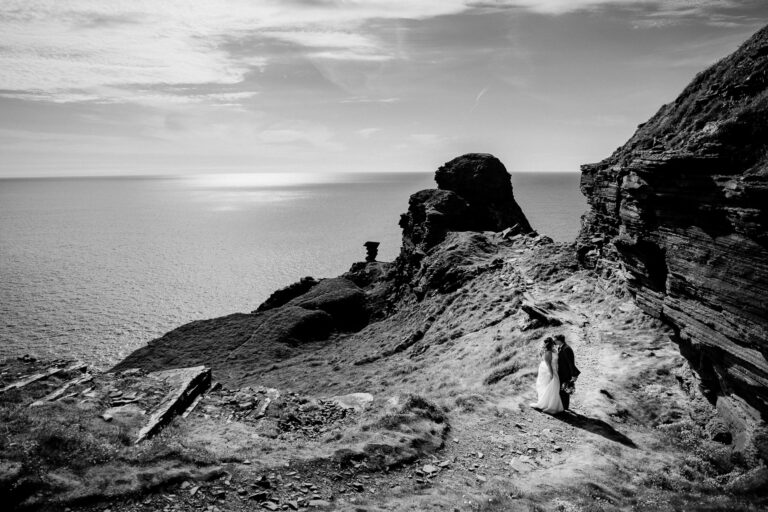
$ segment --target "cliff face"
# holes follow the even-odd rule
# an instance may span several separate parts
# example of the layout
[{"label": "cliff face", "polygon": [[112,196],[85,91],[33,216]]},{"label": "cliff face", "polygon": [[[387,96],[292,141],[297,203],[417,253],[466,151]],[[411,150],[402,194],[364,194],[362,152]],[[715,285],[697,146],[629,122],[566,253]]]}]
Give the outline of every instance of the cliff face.
[{"label": "cliff face", "polygon": [[588,265],[596,265],[608,258],[622,262],[629,274],[629,285],[642,309],[671,323],[679,334],[681,349],[728,418],[737,423],[750,423],[768,415],[768,176],[768,26],[756,34],[735,53],[698,75],[674,102],[664,106],[647,122],[641,125],[631,139],[606,160],[582,167],[581,187],[591,207],[582,220],[582,230],[578,240],[580,259]]}]

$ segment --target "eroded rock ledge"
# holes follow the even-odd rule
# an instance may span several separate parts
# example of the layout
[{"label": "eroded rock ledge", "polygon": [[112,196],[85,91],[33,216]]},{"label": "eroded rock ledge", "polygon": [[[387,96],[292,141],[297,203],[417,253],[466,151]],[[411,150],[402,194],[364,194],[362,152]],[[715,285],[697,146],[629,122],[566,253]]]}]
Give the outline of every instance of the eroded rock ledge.
[{"label": "eroded rock ledge", "polygon": [[[581,261],[591,267],[606,259],[620,262],[629,272],[631,289],[642,309],[674,325],[681,348],[722,412],[736,430],[743,431],[768,416],[768,201],[768,28],[763,28],[733,54],[697,76],[675,101],[662,107],[625,145],[600,163],[582,166],[581,188],[592,208],[585,214],[578,242]],[[737,444],[754,442],[765,451],[766,440],[739,438]]]}]

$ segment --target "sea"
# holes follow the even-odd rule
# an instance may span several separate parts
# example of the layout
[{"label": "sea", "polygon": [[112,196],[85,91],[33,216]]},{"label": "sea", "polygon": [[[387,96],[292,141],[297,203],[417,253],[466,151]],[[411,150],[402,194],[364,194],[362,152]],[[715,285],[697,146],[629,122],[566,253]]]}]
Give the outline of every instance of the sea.
[{"label": "sea", "polygon": [[[365,259],[365,241],[380,241],[379,261],[390,261],[398,255],[401,233],[397,220],[407,209],[409,195],[419,190],[435,187],[432,173],[288,174],[253,173],[156,177],[117,177],[0,179],[0,359],[28,354],[49,358],[76,358],[104,370],[154,338],[189,321],[254,310],[273,291],[306,276],[331,277],[347,271],[353,262]],[[515,197],[536,230],[558,241],[573,241],[587,205],[578,188],[578,173],[547,174],[517,173],[512,175]]]}]

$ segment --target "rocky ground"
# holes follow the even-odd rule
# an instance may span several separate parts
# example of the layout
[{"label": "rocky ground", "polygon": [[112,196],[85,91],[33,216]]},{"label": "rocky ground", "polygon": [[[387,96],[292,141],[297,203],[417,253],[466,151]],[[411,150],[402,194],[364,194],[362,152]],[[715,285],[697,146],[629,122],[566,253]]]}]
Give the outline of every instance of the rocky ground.
[{"label": "rocky ground", "polygon": [[[152,510],[586,510],[758,510],[765,505],[766,472],[718,441],[713,409],[692,387],[686,365],[666,328],[637,309],[622,286],[621,269],[607,265],[594,271],[576,267],[572,247],[554,244],[543,236],[468,232],[449,234],[443,248],[465,248],[464,270],[454,290],[403,300],[389,316],[352,333],[341,333],[292,347],[291,355],[248,376],[237,386],[214,384],[186,417],[179,417],[152,439],[135,445],[119,431],[111,432],[102,415],[121,396],[112,385],[91,408],[70,418],[71,405],[86,400],[87,383],[42,408],[27,405],[76,375],[60,375],[49,384],[1,393],[3,492],[19,501],[18,508],[127,511]],[[554,417],[531,410],[538,349],[543,337],[562,332],[574,349],[581,373],[571,412]],[[3,385],[42,367],[32,361],[7,361]],[[126,398],[151,411],[149,389]],[[86,462],[68,459],[66,455],[97,454]],[[64,431],[51,431],[56,420],[71,422]]]}]

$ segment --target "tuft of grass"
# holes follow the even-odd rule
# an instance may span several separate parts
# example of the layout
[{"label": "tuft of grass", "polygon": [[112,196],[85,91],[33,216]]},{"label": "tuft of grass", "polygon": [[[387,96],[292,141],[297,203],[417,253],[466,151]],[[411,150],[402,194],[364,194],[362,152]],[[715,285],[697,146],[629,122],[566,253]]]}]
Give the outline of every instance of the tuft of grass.
[{"label": "tuft of grass", "polygon": [[401,407],[394,413],[386,414],[376,421],[372,426],[390,430],[396,430],[403,426],[422,420],[426,419],[438,424],[442,424],[446,422],[447,418],[442,410],[434,404],[422,397],[417,395],[409,395]]},{"label": "tuft of grass", "polygon": [[521,367],[519,363],[514,361],[491,372],[483,381],[485,385],[492,385],[497,383],[502,380],[506,377],[519,371]]},{"label": "tuft of grass", "polygon": [[473,412],[477,410],[486,403],[486,399],[482,396],[478,394],[471,394],[458,397],[455,401],[456,406],[459,407],[462,412]]},{"label": "tuft of grass", "polygon": [[34,454],[50,467],[69,467],[74,473],[81,473],[93,466],[110,460],[116,454],[117,448],[107,439],[103,438],[99,439],[91,432],[83,428],[82,424],[59,425],[47,423],[33,433],[32,439],[35,444]]}]

